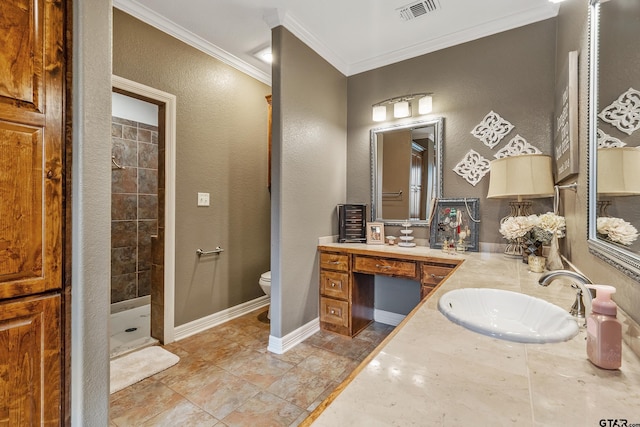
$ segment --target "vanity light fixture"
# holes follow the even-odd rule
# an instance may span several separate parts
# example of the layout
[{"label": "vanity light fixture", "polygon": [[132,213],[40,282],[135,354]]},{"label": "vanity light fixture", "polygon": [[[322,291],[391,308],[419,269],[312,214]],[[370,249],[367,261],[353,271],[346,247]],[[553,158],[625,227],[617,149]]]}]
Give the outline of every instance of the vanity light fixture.
[{"label": "vanity light fixture", "polygon": [[421,115],[428,114],[432,112],[432,109],[433,99],[431,95],[425,95],[419,99],[419,114]]},{"label": "vanity light fixture", "polygon": [[374,105],[373,107],[372,120],[376,122],[380,122],[386,120],[386,106],[384,105]]},{"label": "vanity light fixture", "polygon": [[376,122],[386,121],[387,105],[393,105],[394,118],[402,118],[412,116],[412,101],[416,99],[418,100],[418,114],[423,115],[431,113],[433,104],[432,93],[417,93],[390,98],[372,105],[372,120]]},{"label": "vanity light fixture", "polygon": [[397,101],[394,105],[394,117],[397,118],[402,118],[407,117],[411,115],[411,107],[409,101],[405,100]]}]

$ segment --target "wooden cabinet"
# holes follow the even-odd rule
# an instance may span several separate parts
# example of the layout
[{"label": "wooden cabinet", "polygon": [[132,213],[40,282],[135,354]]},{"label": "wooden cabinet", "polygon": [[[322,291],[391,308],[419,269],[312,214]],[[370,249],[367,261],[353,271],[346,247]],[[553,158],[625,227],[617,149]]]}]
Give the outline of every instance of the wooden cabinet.
[{"label": "wooden cabinet", "polygon": [[320,252],[320,321],[322,329],[332,331],[343,335],[354,336],[367,326],[373,319],[373,309],[374,287],[373,276],[367,277],[359,277],[350,273],[350,268],[352,256],[347,254],[328,252]]},{"label": "wooden cabinet", "polygon": [[62,316],[64,213],[64,166],[63,157],[65,137],[65,86],[67,58],[65,27],[67,1],[59,0],[3,0],[0,5],[0,24],[3,45],[0,49],[0,425],[59,425],[63,423],[64,392],[63,381],[63,338]]},{"label": "wooden cabinet", "polygon": [[402,277],[415,279],[417,272],[417,263],[414,261],[406,261],[389,258],[378,257],[356,256],[354,264],[354,271],[359,272],[373,274],[378,274],[395,277]]},{"label": "wooden cabinet", "polygon": [[438,285],[452,274],[452,273],[459,264],[448,262],[425,261],[421,263],[421,298],[423,299],[433,292]]},{"label": "wooden cabinet", "polygon": [[354,249],[350,246],[338,247],[320,247],[320,323],[322,329],[353,337],[373,321],[374,293],[374,276],[379,275],[411,279],[420,283],[421,299],[426,298],[441,283],[452,274],[455,269],[462,261],[412,255],[367,249]]},{"label": "wooden cabinet", "polygon": [[0,303],[0,425],[13,426],[35,426],[40,425],[55,426],[60,424],[61,386],[61,295],[39,297],[30,297],[14,301]]}]

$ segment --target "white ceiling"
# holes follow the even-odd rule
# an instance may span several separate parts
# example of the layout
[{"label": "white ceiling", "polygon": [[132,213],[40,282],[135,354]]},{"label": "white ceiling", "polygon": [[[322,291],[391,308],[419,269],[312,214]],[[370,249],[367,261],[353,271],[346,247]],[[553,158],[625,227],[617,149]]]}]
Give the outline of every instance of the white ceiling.
[{"label": "white ceiling", "polygon": [[437,10],[408,21],[403,21],[397,9],[418,1],[396,0],[124,0],[113,0],[114,6],[224,61],[270,85],[271,67],[254,56],[255,51],[270,45],[272,27],[283,25],[340,71],[348,76],[472,40],[556,16],[559,7],[547,0],[434,0]]}]

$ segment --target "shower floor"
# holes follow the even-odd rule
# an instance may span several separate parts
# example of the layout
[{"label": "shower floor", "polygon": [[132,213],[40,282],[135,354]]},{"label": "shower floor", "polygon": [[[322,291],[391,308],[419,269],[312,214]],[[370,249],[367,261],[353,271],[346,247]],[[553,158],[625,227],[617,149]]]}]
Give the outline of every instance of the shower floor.
[{"label": "shower floor", "polygon": [[150,336],[150,305],[146,304],[132,309],[111,314],[110,321],[110,358],[114,358],[144,347],[156,344],[158,341]]}]

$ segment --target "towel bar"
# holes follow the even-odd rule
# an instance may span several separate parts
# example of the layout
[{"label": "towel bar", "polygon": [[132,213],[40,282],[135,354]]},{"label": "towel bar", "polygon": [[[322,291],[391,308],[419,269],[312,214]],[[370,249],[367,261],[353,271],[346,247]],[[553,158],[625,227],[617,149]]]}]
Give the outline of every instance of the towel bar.
[{"label": "towel bar", "polygon": [[216,254],[220,253],[224,251],[224,249],[219,246],[218,246],[213,250],[209,251],[205,251],[201,249],[197,249],[196,252],[197,256]]}]

